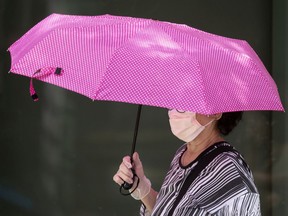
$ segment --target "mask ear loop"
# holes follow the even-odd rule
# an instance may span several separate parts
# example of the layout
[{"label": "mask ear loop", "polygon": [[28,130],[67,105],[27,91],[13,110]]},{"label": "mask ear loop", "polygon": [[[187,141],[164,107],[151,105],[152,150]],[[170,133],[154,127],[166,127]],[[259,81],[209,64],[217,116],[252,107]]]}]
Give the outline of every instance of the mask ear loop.
[{"label": "mask ear loop", "polygon": [[212,120],[208,122],[208,123],[203,126],[204,127],[208,126],[209,125],[214,121],[216,120],[214,119],[212,119]]},{"label": "mask ear loop", "polygon": [[[213,119],[203,126],[205,127],[210,124],[214,121],[216,120],[217,122],[220,118],[221,120],[222,114],[222,113],[218,116],[220,117],[216,117],[218,118]],[[207,115],[208,118],[210,118],[210,115]]]}]

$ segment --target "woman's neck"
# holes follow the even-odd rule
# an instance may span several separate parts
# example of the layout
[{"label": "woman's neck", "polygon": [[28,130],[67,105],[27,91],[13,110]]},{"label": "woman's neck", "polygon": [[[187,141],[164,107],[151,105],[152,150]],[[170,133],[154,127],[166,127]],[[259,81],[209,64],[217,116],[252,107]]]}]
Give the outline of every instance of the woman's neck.
[{"label": "woman's neck", "polygon": [[224,141],[224,140],[218,133],[214,133],[212,131],[209,135],[205,133],[199,135],[196,139],[192,141],[187,143],[187,149],[182,156],[181,161],[182,165],[185,166],[192,162],[193,161],[206,149],[215,143],[222,141]]},{"label": "woman's neck", "polygon": [[187,143],[187,151],[190,153],[195,154],[199,153],[199,154],[209,147],[210,146],[217,142],[221,141],[225,141],[224,140],[220,135],[215,133],[216,134],[212,134],[209,136],[204,136],[200,137],[199,135],[199,139],[197,139],[198,137],[194,140],[190,142]]}]

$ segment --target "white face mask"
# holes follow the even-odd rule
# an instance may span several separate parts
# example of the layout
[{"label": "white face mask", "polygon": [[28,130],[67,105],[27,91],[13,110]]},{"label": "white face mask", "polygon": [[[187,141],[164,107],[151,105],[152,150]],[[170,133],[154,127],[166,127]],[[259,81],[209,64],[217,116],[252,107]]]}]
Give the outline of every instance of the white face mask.
[{"label": "white face mask", "polygon": [[172,133],[178,138],[186,142],[189,142],[193,140],[204,130],[206,126],[213,122],[213,120],[212,120],[205,125],[204,126],[199,123],[196,118],[196,113],[190,112],[180,112],[174,109],[175,110],[171,110],[168,112],[170,125]]}]

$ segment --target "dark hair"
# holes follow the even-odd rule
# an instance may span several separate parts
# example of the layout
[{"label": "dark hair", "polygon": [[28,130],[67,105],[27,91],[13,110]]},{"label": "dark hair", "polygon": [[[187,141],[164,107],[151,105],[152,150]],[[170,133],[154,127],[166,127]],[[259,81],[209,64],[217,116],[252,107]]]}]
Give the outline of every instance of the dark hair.
[{"label": "dark hair", "polygon": [[222,113],[222,117],[217,121],[217,127],[222,135],[228,135],[239,122],[242,118],[243,112],[241,111],[237,112],[232,112]]}]

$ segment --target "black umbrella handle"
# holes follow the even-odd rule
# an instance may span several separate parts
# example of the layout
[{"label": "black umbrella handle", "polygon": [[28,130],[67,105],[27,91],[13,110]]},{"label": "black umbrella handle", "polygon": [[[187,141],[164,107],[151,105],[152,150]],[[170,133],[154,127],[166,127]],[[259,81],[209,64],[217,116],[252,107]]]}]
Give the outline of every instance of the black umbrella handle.
[{"label": "black umbrella handle", "polygon": [[[133,163],[133,155],[135,151],[137,138],[139,125],[140,121],[140,120],[142,105],[139,105],[138,108],[136,120],[134,131],[134,135],[132,145],[130,157],[130,161],[132,165]],[[134,169],[133,168],[131,169],[133,173],[133,183],[131,184],[130,184],[126,182],[123,183],[121,187],[126,190],[127,190],[131,189],[134,183],[135,178],[136,176],[137,178],[137,176]]]}]

